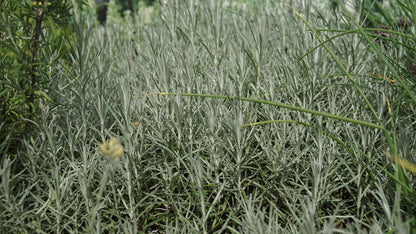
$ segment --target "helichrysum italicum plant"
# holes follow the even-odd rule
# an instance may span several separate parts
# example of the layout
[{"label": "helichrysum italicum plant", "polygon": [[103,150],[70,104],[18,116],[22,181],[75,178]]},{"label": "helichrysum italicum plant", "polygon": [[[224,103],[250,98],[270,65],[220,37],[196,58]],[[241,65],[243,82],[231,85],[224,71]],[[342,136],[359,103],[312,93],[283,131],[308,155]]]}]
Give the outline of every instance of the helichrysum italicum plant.
[{"label": "helichrysum italicum plant", "polygon": [[118,139],[114,137],[113,137],[108,141],[106,141],[100,144],[99,147],[99,148],[101,152],[107,159],[111,160],[115,159],[120,158],[123,156],[124,152],[123,146],[120,144]]},{"label": "helichrysum italicum plant", "polygon": [[[256,7],[223,6],[212,1],[189,1],[179,5],[179,1],[170,1],[161,10],[162,18],[145,27],[135,25],[136,33],[109,22],[105,27],[75,32],[75,50],[69,50],[73,58],[71,63],[51,63],[58,71],[52,80],[61,104],[56,108],[51,104],[41,113],[44,120],[40,136],[28,141],[20,153],[25,171],[13,173],[13,157],[0,162],[0,230],[7,232],[106,232],[110,233],[165,232],[208,233],[212,232],[259,233],[296,233],[331,232],[358,233],[377,232],[412,233],[411,226],[415,221],[413,174],[407,173],[400,177],[393,174],[400,166],[413,172],[415,145],[412,136],[414,119],[402,110],[414,111],[412,102],[396,102],[401,93],[396,90],[398,81],[382,66],[374,63],[375,56],[362,41],[366,31],[371,36],[374,30],[366,29],[359,36],[337,37],[324,42],[347,72],[342,73],[338,65],[307,27],[303,27],[298,17],[272,1],[259,1]],[[332,38],[339,28],[348,28],[331,15],[322,13],[322,23],[304,6],[297,4],[294,8],[317,28],[337,27],[331,31],[315,31],[325,40]],[[384,130],[397,130],[398,152],[389,151],[383,134]],[[376,111],[372,114],[355,86],[348,83],[348,73]],[[111,136],[93,142],[88,139],[115,131],[126,137],[126,141]],[[154,96],[138,97],[149,92],[173,96],[167,99]],[[399,51],[394,51],[392,61],[399,61]],[[372,79],[367,73],[390,78]],[[129,154],[123,161],[116,158],[124,157],[124,146]],[[97,147],[108,160],[101,160]],[[134,40],[126,40],[126,35],[134,35]],[[181,99],[176,94],[190,97]],[[394,120],[395,126],[386,126]],[[387,95],[392,105],[386,103]]]}]

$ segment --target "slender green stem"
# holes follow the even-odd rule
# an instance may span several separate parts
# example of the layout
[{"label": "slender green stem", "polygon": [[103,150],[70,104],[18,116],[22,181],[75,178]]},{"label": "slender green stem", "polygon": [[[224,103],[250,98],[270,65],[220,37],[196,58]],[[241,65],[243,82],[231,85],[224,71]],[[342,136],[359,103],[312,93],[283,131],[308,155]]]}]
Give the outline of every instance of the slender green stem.
[{"label": "slender green stem", "polygon": [[406,191],[413,193],[413,191],[412,187],[410,187],[397,177],[389,172],[384,167],[379,164],[371,157],[366,154],[361,150],[357,147],[355,147],[357,150],[361,152],[361,154],[362,154],[378,168],[381,170],[391,178],[398,184],[402,186]]},{"label": "slender green stem", "polygon": [[367,34],[363,28],[358,25],[358,24],[348,12],[349,11],[345,11],[348,13],[348,17],[350,17],[352,22],[356,25],[360,32],[369,44],[379,56],[379,57],[388,68],[389,70],[404,89],[405,91],[409,96],[412,100],[412,101],[416,103],[416,95],[411,90],[404,82],[402,78],[399,75],[397,71],[391,64],[387,59],[383,52],[381,52],[378,48],[378,47],[374,42]]},{"label": "slender green stem", "polygon": [[[339,34],[332,36],[321,42],[309,51],[297,59],[298,61],[301,60],[308,55],[324,44],[335,39],[339,37],[341,37],[347,34],[361,34],[360,29],[348,30],[324,29],[314,29],[316,33],[317,32],[339,32]],[[382,29],[372,28],[366,28],[361,30],[365,31],[368,33],[368,31],[375,32],[373,31],[386,32],[391,34],[395,34],[404,37],[408,40],[416,40],[413,37],[403,33],[395,31]],[[370,36],[373,38],[379,38],[384,40],[391,41],[398,45],[412,49],[412,47],[408,45],[397,40],[395,40],[374,34]]]},{"label": "slender green stem", "polygon": [[[342,121],[348,122],[365,126],[378,129],[385,130],[383,126],[372,123],[354,119],[345,117],[324,112],[321,112],[304,108],[289,105],[277,102],[268,101],[260,99],[247,98],[243,97],[228,96],[222,95],[199,94],[189,93],[151,93],[151,94],[168,95],[190,96],[199,97],[211,98],[226,99],[244,101],[269,105],[276,106],[292,110],[308,113],[315,115],[322,116]],[[151,95],[148,94],[144,96]]]},{"label": "slender green stem", "polygon": [[315,36],[331,56],[345,75],[347,76],[350,81],[354,86],[369,108],[379,124],[383,125],[381,121],[373,107],[355,81],[352,77],[351,75],[342,64],[339,60],[338,58],[326,44],[323,40],[318,34],[309,24],[293,7],[286,3],[284,4],[288,5],[303,22],[314,34]]}]

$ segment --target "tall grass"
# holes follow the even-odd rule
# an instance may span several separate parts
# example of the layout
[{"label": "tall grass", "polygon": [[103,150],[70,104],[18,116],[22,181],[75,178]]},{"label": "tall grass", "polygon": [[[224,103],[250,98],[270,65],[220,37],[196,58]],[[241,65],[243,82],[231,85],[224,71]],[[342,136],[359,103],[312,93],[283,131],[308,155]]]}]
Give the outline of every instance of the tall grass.
[{"label": "tall grass", "polygon": [[[414,78],[396,67],[405,66],[414,34],[414,25],[406,32],[399,33],[387,49],[373,41],[378,36],[361,26],[361,15],[349,16],[347,10],[317,11],[306,1],[292,1],[289,5],[268,1],[227,4],[220,1],[177,1],[168,2],[152,15],[152,21],[145,23],[139,17],[127,18],[130,23],[97,27],[90,21],[81,21],[73,35],[66,37],[70,61],[53,64],[52,102],[46,104],[37,127],[38,135],[24,140],[24,146],[17,153],[24,166],[20,172],[14,169],[15,159],[6,155],[1,162],[0,204],[1,210],[0,229],[10,232],[30,232],[203,233],[316,233],[412,232],[415,224],[415,210],[414,175],[402,167],[404,162],[411,166],[415,156],[414,125]],[[105,161],[97,146],[112,137],[118,137],[125,151],[121,161]],[[409,14],[416,11],[409,2]],[[110,17],[109,22],[123,22]]]}]

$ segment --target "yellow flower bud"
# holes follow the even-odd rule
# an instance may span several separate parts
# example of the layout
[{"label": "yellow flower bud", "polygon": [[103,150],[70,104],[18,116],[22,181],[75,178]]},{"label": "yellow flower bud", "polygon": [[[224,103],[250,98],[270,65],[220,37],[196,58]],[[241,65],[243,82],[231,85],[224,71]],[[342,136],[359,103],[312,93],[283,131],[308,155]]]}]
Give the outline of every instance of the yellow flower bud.
[{"label": "yellow flower bud", "polygon": [[119,142],[117,138],[113,137],[108,141],[104,142],[99,145],[99,148],[102,154],[109,159],[113,159],[120,158],[123,156],[124,152],[124,150],[122,146]]},{"label": "yellow flower bud", "polygon": [[123,156],[124,152],[124,150],[122,146],[120,145],[116,145],[118,146],[114,147],[114,150],[112,156],[114,158],[121,158]]},{"label": "yellow flower bud", "polygon": [[[42,6],[41,5],[43,4],[42,1],[35,1],[31,4],[36,5]],[[49,2],[46,4],[49,6],[52,4]]]}]

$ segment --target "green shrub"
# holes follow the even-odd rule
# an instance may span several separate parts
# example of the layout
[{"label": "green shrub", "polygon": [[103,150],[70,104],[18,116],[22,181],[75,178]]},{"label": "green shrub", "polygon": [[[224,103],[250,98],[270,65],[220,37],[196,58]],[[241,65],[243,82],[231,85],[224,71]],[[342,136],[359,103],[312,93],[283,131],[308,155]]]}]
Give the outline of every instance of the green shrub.
[{"label": "green shrub", "polygon": [[66,56],[66,51],[62,46],[62,37],[69,18],[72,6],[68,1],[22,1],[6,0],[0,2],[0,91],[0,98],[1,102],[0,109],[0,155],[3,151],[15,154],[21,138],[30,135],[36,125],[45,102],[51,101],[49,97],[50,91],[48,85],[53,75],[53,65],[58,59]]}]

